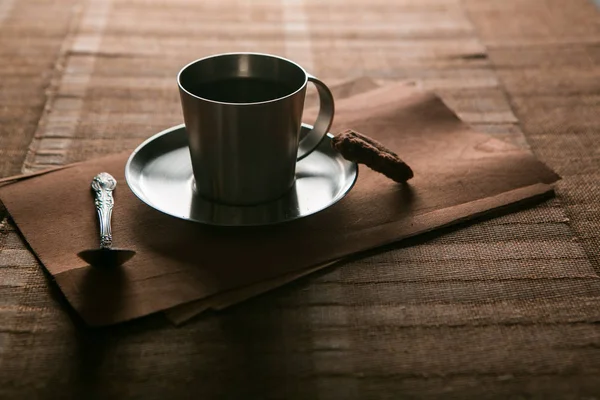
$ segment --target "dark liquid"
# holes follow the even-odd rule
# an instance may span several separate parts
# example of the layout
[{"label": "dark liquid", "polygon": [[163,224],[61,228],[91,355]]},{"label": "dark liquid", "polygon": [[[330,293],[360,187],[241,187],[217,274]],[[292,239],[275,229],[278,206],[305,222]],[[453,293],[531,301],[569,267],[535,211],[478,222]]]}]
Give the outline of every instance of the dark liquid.
[{"label": "dark liquid", "polygon": [[291,94],[294,90],[283,83],[259,78],[247,78],[230,78],[207,82],[200,82],[190,86],[188,89],[192,94],[207,99],[215,101],[231,103],[248,103],[261,102],[276,99]]}]

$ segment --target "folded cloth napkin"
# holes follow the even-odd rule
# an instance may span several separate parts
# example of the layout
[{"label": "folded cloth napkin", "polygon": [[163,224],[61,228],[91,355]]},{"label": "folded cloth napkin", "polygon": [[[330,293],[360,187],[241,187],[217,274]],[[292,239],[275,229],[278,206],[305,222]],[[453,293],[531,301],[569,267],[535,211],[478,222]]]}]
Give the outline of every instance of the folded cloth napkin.
[{"label": "folded cloth napkin", "polygon": [[[287,275],[476,216],[493,209],[552,192],[551,184],[559,177],[529,153],[470,129],[436,96],[401,84],[382,87],[336,103],[336,120],[332,132],[354,129],[372,137],[402,156],[416,173],[408,185],[400,185],[369,169],[361,168],[356,186],[343,200],[330,208],[310,217],[281,225],[249,228],[215,228],[176,219],[160,213],[140,202],[124,183],[124,165],[130,153],[117,154],[0,187],[0,198],[34,252],[52,275],[70,303],[88,324],[96,326],[113,324]],[[97,222],[89,188],[91,177],[102,171],[110,172],[121,183],[115,192],[116,205],[113,214],[113,235],[117,246],[136,250],[138,255],[120,268],[102,269],[90,267],[76,256],[79,251],[97,246]]]}]

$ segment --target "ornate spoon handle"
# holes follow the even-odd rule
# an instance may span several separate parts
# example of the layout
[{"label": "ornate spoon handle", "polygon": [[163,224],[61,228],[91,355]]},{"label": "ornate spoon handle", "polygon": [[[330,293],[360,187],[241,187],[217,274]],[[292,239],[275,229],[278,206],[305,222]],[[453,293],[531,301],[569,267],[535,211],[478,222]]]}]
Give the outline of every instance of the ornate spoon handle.
[{"label": "ornate spoon handle", "polygon": [[115,178],[106,172],[102,172],[93,178],[91,185],[93,190],[95,191],[95,204],[99,220],[100,230],[100,248],[110,249],[112,245],[111,220],[113,205],[114,207],[114,200],[112,192],[115,189],[117,182]]}]

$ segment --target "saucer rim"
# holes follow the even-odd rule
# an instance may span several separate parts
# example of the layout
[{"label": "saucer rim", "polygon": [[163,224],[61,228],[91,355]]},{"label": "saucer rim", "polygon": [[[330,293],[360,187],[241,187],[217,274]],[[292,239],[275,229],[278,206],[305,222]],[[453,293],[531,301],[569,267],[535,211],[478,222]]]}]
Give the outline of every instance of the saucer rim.
[{"label": "saucer rim", "polygon": [[[298,220],[317,214],[333,206],[347,196],[356,184],[359,173],[359,165],[355,162],[344,159],[344,161],[351,164],[353,171],[353,177],[347,187],[339,192],[332,200],[332,201],[323,207],[306,214],[301,215],[272,222],[262,223],[251,223],[237,224],[219,223],[201,220],[189,217],[178,215],[157,206],[150,202],[147,196],[142,193],[138,187],[129,183],[133,180],[132,169],[132,164],[137,154],[147,146],[159,138],[181,129],[185,129],[185,124],[182,123],[165,129],[152,135],[141,143],[131,152],[125,165],[125,180],[129,189],[141,202],[161,213],[177,219],[207,226],[228,228],[227,227],[237,228],[250,227],[273,226]],[[313,128],[311,124],[302,123],[302,127],[309,129]],[[325,136],[330,140],[335,137],[329,131]],[[248,207],[250,206],[239,206],[227,205],[226,207],[237,208]],[[206,202],[216,204],[207,199],[205,199]],[[309,154],[305,159],[311,158]]]}]

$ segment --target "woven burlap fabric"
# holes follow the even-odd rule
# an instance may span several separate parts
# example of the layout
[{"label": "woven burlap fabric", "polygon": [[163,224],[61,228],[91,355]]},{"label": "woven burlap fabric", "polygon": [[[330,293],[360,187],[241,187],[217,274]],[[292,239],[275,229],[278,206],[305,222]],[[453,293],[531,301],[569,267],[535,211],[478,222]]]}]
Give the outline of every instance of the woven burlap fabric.
[{"label": "woven burlap fabric", "polygon": [[[504,1],[404,0],[396,2],[232,2],[196,4],[177,2],[79,2],[80,9],[71,9],[66,2],[13,2],[0,23],[2,86],[11,81],[19,93],[35,92],[39,103],[23,104],[23,110],[35,116],[29,126],[6,109],[15,99],[2,97],[2,141],[16,143],[12,148],[0,147],[2,158],[26,155],[28,139],[15,131],[33,137],[25,170],[79,160],[130,147],[149,134],[182,121],[171,77],[187,59],[228,50],[272,51],[292,57],[325,81],[364,75],[379,79],[414,79],[423,87],[435,90],[462,118],[497,137],[528,146],[563,177],[557,188],[557,199],[539,207],[443,234],[427,242],[363,258],[216,315],[204,317],[176,330],[158,317],[91,334],[73,324],[63,300],[53,290],[7,220],[0,229],[1,300],[0,393],[4,398],[112,398],[142,397],[381,399],[385,398],[594,398],[600,390],[598,267],[599,225],[597,159],[598,13],[591,1]],[[6,69],[19,53],[24,57],[21,72],[30,67],[32,79],[5,79],[16,74]],[[23,164],[14,159],[4,173],[16,173]],[[44,52],[50,61],[33,69]]]}]

